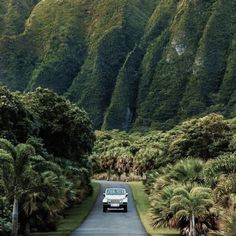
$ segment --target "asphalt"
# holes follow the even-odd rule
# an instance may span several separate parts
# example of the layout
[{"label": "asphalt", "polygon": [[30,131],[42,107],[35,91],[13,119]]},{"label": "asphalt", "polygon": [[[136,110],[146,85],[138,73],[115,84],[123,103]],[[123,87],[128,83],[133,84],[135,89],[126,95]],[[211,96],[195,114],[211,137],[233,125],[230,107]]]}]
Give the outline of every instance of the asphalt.
[{"label": "asphalt", "polygon": [[[148,235],[145,230],[141,222],[136,209],[131,190],[128,184],[122,182],[104,181],[98,181],[101,186],[96,202],[87,218],[86,219],[79,228],[74,231],[70,236],[146,236]],[[107,187],[120,187],[125,188],[128,193],[128,212],[124,213],[120,210],[114,210],[103,213],[102,205],[103,193]]]}]

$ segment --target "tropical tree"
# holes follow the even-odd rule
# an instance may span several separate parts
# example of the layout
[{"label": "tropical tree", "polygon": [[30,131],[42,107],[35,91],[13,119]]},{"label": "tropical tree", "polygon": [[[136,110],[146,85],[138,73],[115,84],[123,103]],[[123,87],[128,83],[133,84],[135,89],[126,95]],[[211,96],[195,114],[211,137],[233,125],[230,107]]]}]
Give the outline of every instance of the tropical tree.
[{"label": "tropical tree", "polygon": [[134,158],[134,169],[136,173],[142,176],[148,171],[154,169],[156,166],[156,162],[160,154],[161,150],[158,148],[149,147],[145,147],[145,148],[140,149],[136,154]]},{"label": "tropical tree", "polygon": [[[0,231],[8,232],[12,227],[12,235],[16,235],[19,231],[23,235],[28,235],[31,226],[38,229],[52,230],[56,228],[56,222],[62,215],[64,209],[76,202],[82,201],[91,191],[90,178],[90,173],[91,164],[88,158],[93,146],[95,139],[90,120],[88,118],[86,113],[67,100],[46,89],[39,89],[31,93],[12,93],[4,87],[0,87],[0,138],[0,181],[0,209],[1,213],[0,222]],[[12,212],[9,215],[9,208],[13,208]],[[59,156],[63,158],[54,157]]]},{"label": "tropical tree", "polygon": [[224,226],[229,226],[229,225],[232,220],[233,223],[234,219],[233,215],[234,216],[236,209],[236,174],[230,174],[226,175],[220,175],[218,178],[217,176],[216,185],[213,191],[217,203],[221,209],[221,221],[226,225]]},{"label": "tropical tree", "polygon": [[230,154],[225,154],[221,156],[214,160],[211,160],[207,162],[204,169],[205,179],[208,180],[211,184],[213,188],[214,194],[216,198],[217,202],[224,210],[224,217],[227,216],[228,218],[235,212],[236,206],[236,157],[235,153],[228,153]]},{"label": "tropical tree", "polygon": [[209,160],[206,164],[204,170],[205,174],[209,179],[210,177],[211,176],[218,176],[222,174],[226,174],[236,173],[236,153],[226,153],[226,154],[218,156],[216,159]]},{"label": "tropical tree", "polygon": [[0,157],[2,165],[2,180],[6,187],[5,189],[9,198],[13,198],[12,223],[12,235],[15,236],[17,235],[18,229],[19,203],[19,199],[24,192],[26,191],[25,187],[25,183],[29,180],[29,173],[28,168],[30,161],[30,157],[34,156],[35,152],[34,148],[30,145],[24,144],[18,144],[17,146],[13,146],[8,140],[4,139],[0,139]]},{"label": "tropical tree", "polygon": [[127,176],[130,171],[132,167],[133,156],[127,148],[121,147],[116,147],[111,149],[110,149],[101,154],[101,167],[105,170],[107,170],[108,178],[109,179],[110,179],[110,175],[112,170],[116,173],[119,179],[124,172]]},{"label": "tropical tree", "polygon": [[[92,193],[91,178],[90,180],[91,172],[91,168],[90,163],[85,164],[83,168],[79,166],[81,165],[76,162],[65,159],[59,158],[59,160],[57,160],[58,165],[59,164],[63,171],[62,172],[65,177],[73,184],[73,188],[76,194],[76,198],[75,201],[80,202],[88,195]],[[69,202],[73,202],[70,199]]]},{"label": "tropical tree", "polygon": [[106,170],[107,174],[107,180],[110,180],[110,178],[112,170],[114,170],[115,166],[116,159],[113,154],[112,156],[110,152],[111,151],[106,151],[101,154],[100,165],[103,170]]},{"label": "tropical tree", "polygon": [[171,185],[170,186],[166,186],[160,191],[155,194],[151,195],[151,209],[152,223],[153,227],[174,227],[178,228],[178,226],[177,222],[174,218],[175,211],[171,208],[171,200],[174,195],[174,191],[176,187],[177,186]]},{"label": "tropical tree", "polygon": [[10,140],[15,143],[24,142],[27,140],[30,135],[37,134],[37,125],[34,124],[35,118],[33,114],[26,109],[24,105],[17,96],[9,91],[6,87],[0,86],[0,128],[1,134],[0,132],[0,137]]},{"label": "tropical tree", "polygon": [[197,218],[205,216],[211,214],[211,209],[214,205],[214,202],[212,198],[212,191],[210,188],[195,186],[185,186],[181,187],[177,187],[174,191],[173,197],[171,198],[170,209],[174,211],[175,212],[174,217],[177,221],[178,221],[184,218],[185,219],[189,222],[189,235],[192,236],[196,236],[196,222]]},{"label": "tropical tree", "polygon": [[224,152],[226,152],[230,149],[229,147],[232,134],[230,127],[227,122],[221,115],[215,114],[211,114],[202,118],[194,119],[184,122],[178,127],[175,128],[177,131],[175,135],[170,135],[175,138],[170,143],[168,152],[170,156],[175,159],[179,159],[185,157],[192,156],[196,156],[205,160],[218,156]]},{"label": "tropical tree", "polygon": [[33,188],[29,191],[21,196],[20,201],[21,214],[20,215],[20,232],[24,235],[28,235],[30,231],[30,227],[29,223],[31,222],[32,226],[38,229],[51,230],[55,230],[59,215],[62,210],[66,208],[68,199],[73,200],[75,197],[75,191],[72,184],[65,176],[61,175],[58,176],[55,172],[49,171],[44,171],[37,176],[38,186]]},{"label": "tropical tree", "polygon": [[[150,195],[150,194],[153,190],[154,189],[154,185],[156,182],[156,181],[160,176],[160,175],[159,171],[155,170],[151,170],[153,171],[148,171],[146,175],[146,179],[143,180],[143,185],[144,183],[146,193],[149,195]],[[163,189],[163,186],[161,186],[161,189]]]},{"label": "tropical tree", "polygon": [[18,223],[20,223],[20,231],[22,235],[28,235],[30,231],[30,222],[36,228],[42,228],[50,230],[55,230],[57,221],[62,210],[77,199],[83,200],[84,196],[79,196],[84,186],[88,184],[89,173],[86,173],[87,170],[79,169],[75,166],[64,165],[65,171],[57,164],[46,160],[40,156],[36,156],[33,147],[29,145],[20,144],[14,147],[9,141],[0,138],[0,156],[2,165],[0,169],[2,174],[0,179],[3,183],[2,187],[5,195],[9,200],[13,199],[12,226],[12,235],[17,235],[18,229]]},{"label": "tropical tree", "polygon": [[[43,209],[43,212],[47,212],[56,218],[56,213],[65,207],[65,200],[66,202],[65,193],[66,185],[70,185],[70,183],[67,184],[67,180],[62,174],[62,169],[56,164],[46,160],[40,156],[33,156],[29,159],[30,162],[27,168],[28,178],[24,182],[24,191],[19,198],[19,203],[20,213],[19,217],[20,229],[20,233],[23,235],[28,235],[30,231],[30,220],[32,221],[34,219],[33,214],[39,220],[40,216],[35,213],[40,209]],[[48,222],[46,216],[44,219],[46,225]]]},{"label": "tropical tree", "polygon": [[85,158],[87,162],[87,156],[92,150],[94,144],[95,138],[91,122],[85,112],[69,101],[53,92],[48,89],[38,88],[36,91],[21,95],[21,99],[27,108],[38,117],[39,129],[39,136],[43,141],[48,152],[54,156],[61,157],[76,161],[83,166]]},{"label": "tropical tree", "polygon": [[197,159],[190,158],[188,159],[182,160],[173,165],[170,164],[165,167],[159,168],[158,170],[149,172],[145,181],[147,192],[155,194],[156,193],[160,191],[166,186],[171,185],[169,184],[174,184],[178,185],[179,183],[188,184],[201,184],[205,182],[204,176],[203,173],[204,168],[204,164],[201,160]]},{"label": "tropical tree", "polygon": [[177,162],[174,166],[168,167],[169,169],[169,171],[164,173],[168,173],[167,176],[167,177],[169,181],[182,182],[186,184],[189,183],[198,183],[200,184],[204,182],[204,177],[203,173],[204,167],[204,163],[200,159],[188,158],[188,159]]}]

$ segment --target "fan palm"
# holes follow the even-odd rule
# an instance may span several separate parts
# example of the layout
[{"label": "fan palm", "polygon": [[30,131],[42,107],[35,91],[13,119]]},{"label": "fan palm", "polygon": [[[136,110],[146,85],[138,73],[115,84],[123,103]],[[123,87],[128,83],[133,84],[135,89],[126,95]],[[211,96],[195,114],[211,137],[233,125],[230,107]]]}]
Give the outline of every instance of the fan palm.
[{"label": "fan palm", "polygon": [[[182,160],[178,162],[174,165],[167,165],[167,166],[163,168],[159,168],[158,173],[157,171],[155,175],[155,179],[152,184],[152,189],[154,192],[158,192],[162,190],[165,186],[167,186],[171,184],[179,184],[180,182],[186,184],[203,183],[204,181],[203,170],[203,166],[204,166],[202,161],[198,159],[185,159],[187,160]],[[150,178],[150,175],[148,175],[148,178]]]},{"label": "fan palm", "polygon": [[210,214],[210,209],[214,206],[214,202],[212,199],[212,190],[209,188],[196,186],[190,187],[192,186],[185,187],[179,187],[174,190],[174,195],[171,200],[170,209],[172,209],[175,213],[175,218],[180,221],[183,217],[189,221],[190,229],[190,236],[196,236],[196,218],[198,217],[202,217]]},{"label": "fan palm", "polygon": [[161,150],[158,148],[153,148],[146,147],[141,149],[136,153],[134,160],[134,162],[135,168],[139,175],[141,175],[141,176],[149,170],[151,170],[155,168],[157,160],[160,155]]},{"label": "fan palm", "polygon": [[124,173],[125,173],[127,177],[129,173],[133,164],[133,156],[129,150],[125,148],[120,148],[118,158],[117,156],[117,160],[115,168],[120,179],[121,174]]},{"label": "fan palm", "polygon": [[174,195],[175,185],[172,185],[164,187],[162,191],[158,192],[158,194],[154,195],[151,196],[151,207],[152,225],[155,227],[163,226],[165,227],[176,226],[175,221],[173,217],[175,212],[171,209],[170,204],[171,204],[171,200]]},{"label": "fan palm", "polygon": [[129,150],[130,149],[128,149],[124,147],[116,147],[106,151],[101,154],[101,167],[106,170],[107,170],[108,175],[108,179],[110,178],[110,174],[112,170],[115,171],[118,176],[119,180],[122,173],[124,173],[128,174],[133,162],[133,156]]},{"label": "fan palm", "polygon": [[186,184],[190,182],[191,183],[202,183],[203,181],[203,168],[204,166],[202,161],[198,159],[189,158],[191,159],[182,160],[178,162],[173,166],[168,175],[169,179],[170,180],[179,182],[180,181]]},{"label": "fan palm", "polygon": [[[73,199],[75,195],[73,189],[72,183],[66,179],[63,175],[57,175],[55,172],[46,170],[41,172],[35,172],[31,170],[31,174],[35,181],[33,185],[31,180],[30,186],[30,190],[22,194],[20,198],[21,214],[20,223],[20,230],[23,235],[27,235],[29,232],[29,221],[33,214],[38,218],[40,217],[40,211],[47,212],[48,215],[52,217],[56,217],[61,210],[66,207],[66,203],[69,198]],[[46,219],[43,220],[47,223]],[[27,188],[27,183],[25,185]]]},{"label": "fan palm", "polygon": [[234,154],[226,154],[221,156],[216,159],[211,160],[207,162],[205,167],[204,170],[206,176],[208,177],[215,176],[221,174],[225,174],[236,173],[236,153],[232,153]]}]

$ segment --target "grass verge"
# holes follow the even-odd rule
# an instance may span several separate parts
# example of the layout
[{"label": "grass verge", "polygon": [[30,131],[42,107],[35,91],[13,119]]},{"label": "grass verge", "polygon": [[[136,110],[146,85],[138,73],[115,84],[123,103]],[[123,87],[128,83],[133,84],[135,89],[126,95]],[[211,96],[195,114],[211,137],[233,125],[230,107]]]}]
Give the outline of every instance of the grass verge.
[{"label": "grass verge", "polygon": [[149,202],[148,197],[144,190],[144,186],[143,186],[142,182],[130,182],[129,184],[132,190],[134,200],[136,204],[137,209],[141,220],[145,228],[149,235],[154,236],[178,236],[180,235],[178,231],[176,230],[169,229],[165,228],[157,229],[153,229],[150,225],[150,221],[149,210],[150,206]]},{"label": "grass verge", "polygon": [[69,235],[78,227],[79,227],[88,215],[92,208],[99,192],[100,187],[99,183],[94,182],[92,183],[93,189],[93,194],[84,200],[81,204],[77,205],[76,205],[72,208],[67,210],[65,214],[66,214],[66,217],[62,220],[61,220],[59,224],[58,229],[56,232],[52,232],[32,233],[31,236],[65,236]]}]

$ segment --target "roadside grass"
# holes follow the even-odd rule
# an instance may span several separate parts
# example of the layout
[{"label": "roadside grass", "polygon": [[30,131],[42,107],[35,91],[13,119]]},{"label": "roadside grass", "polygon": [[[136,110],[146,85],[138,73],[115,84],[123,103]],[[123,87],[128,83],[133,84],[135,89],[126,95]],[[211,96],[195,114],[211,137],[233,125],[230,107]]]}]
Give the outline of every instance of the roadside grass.
[{"label": "roadside grass", "polygon": [[84,200],[81,204],[77,205],[76,205],[72,208],[67,210],[65,214],[66,216],[65,218],[60,221],[58,228],[56,232],[42,232],[32,233],[31,236],[67,236],[71,234],[75,229],[81,225],[88,215],[92,208],[94,204],[100,189],[100,184],[96,182],[92,182],[93,192],[92,196],[90,196]]},{"label": "roadside grass", "polygon": [[143,186],[142,182],[130,182],[129,184],[132,190],[134,200],[136,204],[137,209],[141,220],[148,234],[152,236],[178,236],[180,235],[178,231],[176,230],[166,228],[154,229],[151,227],[150,222],[149,210],[150,206],[149,202],[148,197],[144,190],[144,186]]}]

